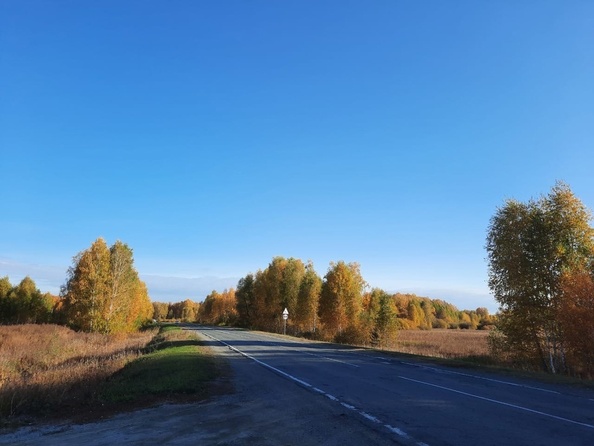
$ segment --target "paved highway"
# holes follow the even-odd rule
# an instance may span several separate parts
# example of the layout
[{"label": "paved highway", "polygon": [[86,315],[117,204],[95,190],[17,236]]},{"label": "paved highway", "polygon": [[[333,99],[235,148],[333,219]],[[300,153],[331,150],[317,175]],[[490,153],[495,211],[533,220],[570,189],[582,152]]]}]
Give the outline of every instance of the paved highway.
[{"label": "paved highway", "polygon": [[594,392],[588,389],[548,384],[477,371],[439,366],[383,354],[363,349],[345,347],[235,329],[200,327],[196,331],[212,345],[225,348],[243,361],[253,363],[254,367],[242,369],[242,373],[254,373],[253,380],[265,390],[267,381],[285,379],[285,392],[300,392],[313,413],[331,404],[341,409],[351,424],[370,431],[385,444],[428,445],[594,445]]}]

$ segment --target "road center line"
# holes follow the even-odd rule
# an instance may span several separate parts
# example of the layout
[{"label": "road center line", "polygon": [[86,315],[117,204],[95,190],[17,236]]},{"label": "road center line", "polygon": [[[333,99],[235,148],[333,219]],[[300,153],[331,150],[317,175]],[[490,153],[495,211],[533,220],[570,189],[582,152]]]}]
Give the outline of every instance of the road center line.
[{"label": "road center line", "polygon": [[[374,416],[366,412],[340,400],[340,399],[290,374],[259,360],[251,355],[242,351],[231,345],[209,334],[200,331],[200,333],[226,346],[233,351],[280,375],[304,387],[322,395],[329,399],[342,405],[343,407],[356,413],[360,416],[378,425],[383,426],[393,433],[403,438],[411,440],[412,438],[405,432],[400,429],[384,423]],[[417,446],[429,446],[422,442],[416,442]]]},{"label": "road center line", "polygon": [[302,353],[316,357],[317,357],[330,361],[336,362],[347,365],[353,367],[358,368],[361,366],[344,361],[343,361],[312,353],[303,351],[299,351]]},{"label": "road center line", "polygon": [[433,387],[459,394],[478,399],[513,408],[544,416],[558,420],[586,427],[594,430],[594,425],[580,422],[554,415],[528,408],[481,396],[465,392],[450,388],[427,382],[413,379],[401,376],[397,376],[400,378],[409,381]]},{"label": "road center line", "polygon": [[515,383],[507,381],[484,377],[476,375],[459,372],[431,367],[429,366],[401,361],[402,364],[404,364],[417,367],[435,371],[439,373],[457,375],[474,378],[506,385],[526,388],[543,392],[551,393],[556,394],[560,394],[560,392],[555,391],[538,387]]}]

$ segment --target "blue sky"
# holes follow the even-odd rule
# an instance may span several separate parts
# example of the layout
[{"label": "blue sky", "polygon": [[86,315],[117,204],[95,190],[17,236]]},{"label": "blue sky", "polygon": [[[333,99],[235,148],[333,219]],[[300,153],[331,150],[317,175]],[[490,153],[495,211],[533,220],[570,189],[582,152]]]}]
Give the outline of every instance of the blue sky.
[{"label": "blue sky", "polygon": [[507,197],[525,200],[548,192],[557,179],[565,181],[590,209],[594,209],[594,26],[594,3],[587,1],[280,1],[50,1],[7,0],[0,2],[0,204],[0,276],[8,275],[14,284],[28,273],[42,291],[58,292],[74,256],[101,236],[110,244],[119,239],[133,247],[136,266],[154,301],[202,300],[208,292],[235,286],[239,278],[266,266],[275,255],[311,260],[323,277],[330,261],[356,261],[370,286],[449,300],[460,308],[497,307],[488,290],[485,238],[490,218]]}]

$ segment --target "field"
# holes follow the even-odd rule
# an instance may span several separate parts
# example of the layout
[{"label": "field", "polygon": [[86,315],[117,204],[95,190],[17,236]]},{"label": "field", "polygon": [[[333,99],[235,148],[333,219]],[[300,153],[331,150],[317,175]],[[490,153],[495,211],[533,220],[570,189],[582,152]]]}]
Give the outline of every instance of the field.
[{"label": "field", "polygon": [[53,417],[88,420],[104,417],[120,411],[149,406],[164,401],[194,401],[203,399],[213,392],[227,392],[224,379],[215,386],[211,385],[215,378],[225,376],[226,369],[201,343],[193,332],[181,329],[177,326],[164,326],[139,333],[115,336],[75,332],[65,327],[54,325],[17,325],[13,326],[0,326],[0,425],[17,425],[32,418]]},{"label": "field", "polygon": [[390,350],[411,354],[443,358],[472,358],[489,356],[487,338],[489,332],[484,330],[402,330],[398,332],[395,344]]},{"label": "field", "polygon": [[83,333],[77,333],[65,327],[54,325],[34,325],[0,326],[0,415],[8,417],[25,413],[43,413],[56,406],[78,405],[82,401],[92,398],[101,382],[132,360],[137,358],[145,347],[155,335],[156,330],[127,335],[117,336]]}]

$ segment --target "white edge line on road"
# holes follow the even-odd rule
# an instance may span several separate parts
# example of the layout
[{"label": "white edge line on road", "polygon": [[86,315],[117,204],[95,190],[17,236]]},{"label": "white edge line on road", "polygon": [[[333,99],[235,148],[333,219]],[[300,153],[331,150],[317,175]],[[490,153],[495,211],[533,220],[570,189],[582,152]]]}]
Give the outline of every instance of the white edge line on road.
[{"label": "white edge line on road", "polygon": [[429,386],[456,393],[467,396],[486,401],[529,412],[566,422],[594,429],[594,425],[592,425],[554,415],[528,408],[481,396],[446,387],[431,383],[417,380],[401,376],[397,376],[400,378],[409,381]]},{"label": "white edge line on road", "polygon": [[[206,333],[200,332],[206,336],[226,346],[237,353],[282,376],[297,383],[302,386],[321,394],[331,400],[339,403],[344,407],[354,412],[370,421],[383,426],[393,433],[403,438],[410,439],[412,438],[405,432],[399,429],[383,423],[377,418],[349,404],[343,402],[338,398],[302,380],[297,378],[254,357]],[[416,442],[417,446],[428,446],[427,444],[420,442]]]}]

